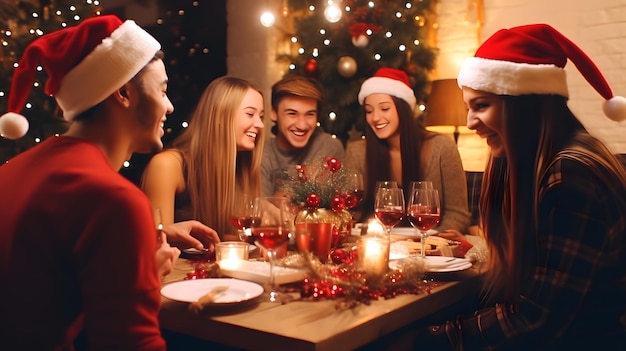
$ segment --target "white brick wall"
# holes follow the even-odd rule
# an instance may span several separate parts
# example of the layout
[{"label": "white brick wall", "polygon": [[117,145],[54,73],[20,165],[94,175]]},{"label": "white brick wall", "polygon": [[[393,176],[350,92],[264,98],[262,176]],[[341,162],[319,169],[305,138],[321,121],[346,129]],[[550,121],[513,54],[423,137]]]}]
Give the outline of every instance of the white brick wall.
[{"label": "white brick wall", "polygon": [[[594,61],[603,73],[616,95],[626,96],[626,4],[623,0],[439,0],[437,8],[438,12],[438,46],[440,50],[436,71],[438,78],[452,78],[458,73],[460,58],[467,51],[473,52],[477,44],[499,29],[530,23],[548,23],[556,28],[581,47]],[[566,67],[570,91],[570,107],[592,133],[607,143],[615,153],[626,153],[626,121],[614,122],[603,116],[601,109],[602,99],[589,85],[580,74],[572,63],[568,62]],[[483,1],[484,9],[482,30],[478,31],[474,4]],[[471,37],[476,32],[476,38]]]}]

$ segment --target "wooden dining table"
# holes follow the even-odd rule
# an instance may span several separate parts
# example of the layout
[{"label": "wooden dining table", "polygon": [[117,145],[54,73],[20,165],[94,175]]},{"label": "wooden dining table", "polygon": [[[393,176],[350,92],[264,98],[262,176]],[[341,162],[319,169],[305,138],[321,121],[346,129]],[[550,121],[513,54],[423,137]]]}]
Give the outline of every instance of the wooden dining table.
[{"label": "wooden dining table", "polygon": [[[355,350],[405,349],[403,342],[415,342],[412,338],[413,330],[437,321],[441,322],[454,317],[464,309],[471,308],[479,292],[483,273],[475,266],[467,270],[436,276],[426,277],[433,282],[430,292],[415,294],[402,294],[386,299],[382,298],[348,308],[339,308],[339,301],[335,299],[321,300],[298,299],[284,304],[269,301],[268,295],[262,295],[251,303],[220,309],[206,310],[196,314],[190,311],[187,303],[179,302],[163,297],[160,318],[161,327],[164,332],[176,335],[178,343],[182,339],[205,341],[212,349],[245,350],[314,350],[318,351]],[[194,269],[189,260],[181,258],[176,262],[173,272],[163,280],[163,285],[182,280]]]}]

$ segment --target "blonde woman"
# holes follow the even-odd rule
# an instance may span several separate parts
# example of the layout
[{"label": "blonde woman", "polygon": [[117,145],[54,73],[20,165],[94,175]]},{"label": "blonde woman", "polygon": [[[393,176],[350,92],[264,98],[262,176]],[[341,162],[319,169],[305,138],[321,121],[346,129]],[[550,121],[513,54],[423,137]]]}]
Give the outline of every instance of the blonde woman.
[{"label": "blonde woman", "polygon": [[[195,219],[216,230],[221,239],[225,234],[237,232],[230,222],[230,215],[241,194],[260,195],[260,167],[263,143],[263,127],[264,104],[262,92],[247,80],[225,76],[214,80],[204,91],[191,117],[189,127],[172,143],[171,147],[157,154],[151,159],[144,172],[141,184],[143,189],[150,199],[154,208],[161,208],[163,224],[167,224],[184,220]],[[197,238],[184,234],[167,238],[172,244],[184,248],[190,247],[203,248],[211,244],[202,238]]]}]

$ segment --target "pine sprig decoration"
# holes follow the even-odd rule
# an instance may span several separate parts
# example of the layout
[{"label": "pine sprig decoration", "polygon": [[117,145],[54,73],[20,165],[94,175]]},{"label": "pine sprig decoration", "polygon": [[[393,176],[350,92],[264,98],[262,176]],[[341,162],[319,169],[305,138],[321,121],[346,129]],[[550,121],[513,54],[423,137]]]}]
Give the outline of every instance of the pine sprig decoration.
[{"label": "pine sprig decoration", "polygon": [[[348,191],[348,175],[338,159],[325,157],[311,164],[298,165],[284,173],[280,180],[280,188],[289,195],[293,203],[300,205],[302,207],[317,207],[329,209],[333,209],[333,199],[337,196],[344,196]],[[317,206],[312,206],[310,198],[317,198],[320,202],[316,202]]]},{"label": "pine sprig decoration", "polygon": [[[329,23],[324,16],[326,1],[298,0],[290,0],[289,5],[294,15],[295,36],[298,40],[297,44],[303,51],[293,56],[281,55],[278,59],[294,65],[294,69],[290,72],[310,76],[319,80],[323,87],[325,101],[319,115],[322,128],[344,140],[349,139],[348,131],[354,129],[362,131],[365,125],[360,105],[357,100],[358,92],[363,81],[372,76],[380,67],[390,67],[404,70],[408,74],[411,85],[419,103],[426,100],[426,90],[428,83],[428,73],[434,68],[436,49],[427,46],[426,37],[430,24],[432,0],[415,1],[399,0],[345,0],[341,2],[342,16],[338,23]],[[340,58],[350,56],[356,63],[356,72],[348,78],[340,73],[338,65]],[[365,34],[365,41],[357,46],[355,38],[360,31],[364,33],[369,29],[371,34]],[[332,111],[336,117],[329,117]]]}]

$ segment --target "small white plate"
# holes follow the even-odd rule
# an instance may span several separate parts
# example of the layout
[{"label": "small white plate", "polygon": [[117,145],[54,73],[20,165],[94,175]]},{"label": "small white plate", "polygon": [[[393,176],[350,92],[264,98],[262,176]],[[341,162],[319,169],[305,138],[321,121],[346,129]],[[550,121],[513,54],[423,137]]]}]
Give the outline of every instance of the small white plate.
[{"label": "small white plate", "polygon": [[[418,238],[419,234],[415,228],[411,227],[393,227],[390,234],[393,235],[404,236]],[[354,227],[351,232],[351,235],[359,236],[363,234],[363,231],[367,229],[367,223],[356,223]],[[439,233],[437,230],[432,229],[427,231],[427,236],[435,235]]]},{"label": "small white plate", "polygon": [[[391,229],[391,235],[405,236],[412,237],[419,237],[419,233],[418,232],[415,228],[409,227],[396,227]],[[436,230],[431,229],[426,232],[428,237],[440,233]]]},{"label": "small white plate", "polygon": [[[470,260],[463,258],[458,258],[443,256],[426,256],[426,265],[425,269],[426,273],[435,273],[456,272],[466,270],[473,266]],[[405,261],[403,259],[397,260],[389,260],[389,267],[392,269],[397,269],[403,265]],[[411,259],[422,259],[417,256],[411,256]]]},{"label": "small white plate", "polygon": [[237,279],[227,278],[209,278],[203,279],[187,280],[176,282],[166,285],[161,288],[161,295],[169,299],[176,301],[189,303],[194,302],[199,298],[218,286],[227,286],[228,290],[221,294],[216,296],[214,300],[210,305],[233,305],[247,302],[261,295],[264,291],[263,287],[256,283]]},{"label": "small white plate", "polygon": [[473,266],[470,260],[463,258],[458,258],[442,256],[426,256],[426,272],[453,272],[460,271],[468,269]]},{"label": "small white plate", "polygon": [[[182,251],[188,254],[196,255],[201,254],[205,254],[208,252],[200,250],[199,250],[195,248],[186,248],[188,249],[183,249]],[[253,251],[257,249],[257,247],[253,245],[249,245],[249,252]]]}]

